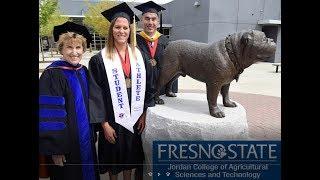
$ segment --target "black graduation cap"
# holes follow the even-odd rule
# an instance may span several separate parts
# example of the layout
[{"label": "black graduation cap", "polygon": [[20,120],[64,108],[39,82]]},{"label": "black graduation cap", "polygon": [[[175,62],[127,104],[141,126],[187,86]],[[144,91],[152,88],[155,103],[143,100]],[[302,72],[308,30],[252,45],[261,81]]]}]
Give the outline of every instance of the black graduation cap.
[{"label": "black graduation cap", "polygon": [[148,1],[148,2],[140,4],[140,5],[135,6],[135,8],[143,12],[141,13],[143,14],[147,12],[158,12],[163,10],[167,10],[165,8],[157,4],[152,1]]},{"label": "black graduation cap", "polygon": [[124,2],[120,4],[104,11],[101,14],[110,22],[115,18],[119,17],[123,17],[127,19],[130,23],[131,25],[133,22],[133,16],[135,16],[135,20],[136,22],[139,21],[139,18],[138,18],[127,4],[127,3]]},{"label": "black graduation cap", "polygon": [[63,24],[56,26],[54,26],[53,33],[55,42],[59,40],[59,35],[64,34],[62,33],[73,32],[79,34],[86,38],[87,46],[88,48],[90,45],[90,41],[91,43],[92,39],[91,35],[86,27],[75,23],[70,21],[68,21]]},{"label": "black graduation cap", "polygon": [[[135,6],[135,8],[143,12],[141,13],[144,14],[148,12],[155,13],[157,13],[159,16],[158,12],[161,12],[162,10],[166,10],[165,8],[157,4],[152,1],[148,1],[148,2],[140,4],[140,5]],[[160,13],[160,33],[163,33],[162,22],[162,13]]]}]

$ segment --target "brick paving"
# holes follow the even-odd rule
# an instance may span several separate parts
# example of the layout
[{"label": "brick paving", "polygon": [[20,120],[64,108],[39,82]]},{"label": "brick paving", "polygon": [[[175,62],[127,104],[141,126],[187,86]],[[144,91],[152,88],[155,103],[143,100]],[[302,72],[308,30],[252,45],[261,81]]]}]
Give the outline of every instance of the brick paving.
[{"label": "brick paving", "polygon": [[[281,140],[281,98],[279,97],[255,94],[234,92],[230,92],[230,99],[235,101],[241,104],[246,110],[249,129],[249,138],[255,140]],[[203,90],[187,90],[179,90],[180,93],[207,93]]]},{"label": "brick paving", "polygon": [[249,137],[256,140],[281,140],[281,98],[277,97],[262,95],[243,93],[230,92],[230,98],[240,103],[246,110],[247,114],[247,118],[249,129]]}]

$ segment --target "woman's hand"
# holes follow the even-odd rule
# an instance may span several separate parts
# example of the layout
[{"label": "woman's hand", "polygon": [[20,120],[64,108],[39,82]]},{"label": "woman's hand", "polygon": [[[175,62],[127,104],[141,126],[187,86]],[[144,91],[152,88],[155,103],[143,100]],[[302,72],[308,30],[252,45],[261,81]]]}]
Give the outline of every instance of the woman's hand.
[{"label": "woman's hand", "polygon": [[110,126],[108,122],[103,122],[102,125],[104,133],[105,139],[109,142],[113,144],[115,144],[117,136],[115,130]]},{"label": "woman's hand", "polygon": [[62,164],[66,162],[65,156],[63,155],[52,155],[52,159],[55,165],[62,166],[64,166],[64,164]]},{"label": "woman's hand", "polygon": [[145,128],[146,113],[147,112],[143,112],[143,113],[138,120],[138,124],[137,128],[138,130],[138,134],[141,134]]}]

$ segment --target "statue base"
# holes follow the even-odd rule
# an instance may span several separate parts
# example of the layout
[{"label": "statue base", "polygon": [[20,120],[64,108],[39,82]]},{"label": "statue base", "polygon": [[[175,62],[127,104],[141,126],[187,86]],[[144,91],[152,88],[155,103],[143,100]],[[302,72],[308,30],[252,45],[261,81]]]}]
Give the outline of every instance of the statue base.
[{"label": "statue base", "polygon": [[168,141],[173,140],[185,140],[189,141],[194,140],[204,140],[208,141],[219,140],[239,140],[248,139],[248,127],[246,115],[246,112],[242,105],[236,102],[237,107],[232,108],[223,106],[221,96],[218,97],[218,106],[225,114],[225,118],[216,118],[210,115],[207,101],[206,94],[202,93],[177,93],[177,97],[173,97],[161,96],[165,103],[164,105],[158,105],[148,108],[146,119],[146,126],[144,131],[142,134],[142,139],[145,156],[145,164],[148,164],[144,169],[145,175],[152,171],[152,142],[156,140],[164,140]]}]

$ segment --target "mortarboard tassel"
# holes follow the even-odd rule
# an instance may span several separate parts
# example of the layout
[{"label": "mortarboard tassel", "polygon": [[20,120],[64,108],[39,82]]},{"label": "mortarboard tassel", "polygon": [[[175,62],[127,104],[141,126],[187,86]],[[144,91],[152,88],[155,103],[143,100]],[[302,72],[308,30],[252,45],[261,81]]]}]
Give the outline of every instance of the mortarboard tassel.
[{"label": "mortarboard tassel", "polygon": [[162,22],[163,24],[162,19],[162,11],[160,11],[159,15],[160,13],[160,33],[163,34],[163,29]]},{"label": "mortarboard tassel", "polygon": [[136,39],[136,25],[135,16],[133,16],[133,21],[131,31],[131,42],[133,47],[136,47],[137,46]]}]

